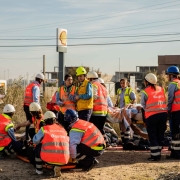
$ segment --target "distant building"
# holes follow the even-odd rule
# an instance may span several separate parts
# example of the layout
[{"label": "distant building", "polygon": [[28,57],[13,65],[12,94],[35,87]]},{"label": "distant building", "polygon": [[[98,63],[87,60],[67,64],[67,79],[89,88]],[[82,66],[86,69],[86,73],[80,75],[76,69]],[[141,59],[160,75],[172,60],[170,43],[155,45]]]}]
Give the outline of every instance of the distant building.
[{"label": "distant building", "polygon": [[168,67],[174,65],[179,67],[180,69],[180,55],[165,55],[163,56],[158,56],[158,74],[160,74],[164,71],[166,71]]},{"label": "distant building", "polygon": [[114,82],[116,83],[116,89],[120,87],[119,82],[121,78],[128,78],[126,79],[130,80],[130,76],[135,76],[135,80],[137,84],[136,85],[137,87],[141,87],[142,85],[143,80],[146,73],[151,72],[157,72],[157,68],[159,67],[156,66],[136,66],[136,71],[127,71],[121,72],[123,71],[119,72],[115,72]]}]

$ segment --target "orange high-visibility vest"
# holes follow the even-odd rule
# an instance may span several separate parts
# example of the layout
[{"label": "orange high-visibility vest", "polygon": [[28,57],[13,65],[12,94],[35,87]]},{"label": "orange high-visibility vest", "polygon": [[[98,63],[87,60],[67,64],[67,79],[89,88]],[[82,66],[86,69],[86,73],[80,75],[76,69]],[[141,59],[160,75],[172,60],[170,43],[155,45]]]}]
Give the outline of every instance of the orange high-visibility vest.
[{"label": "orange high-visibility vest", "polygon": [[81,140],[81,144],[82,143],[95,150],[99,150],[98,147],[103,147],[103,146],[105,143],[104,138],[100,131],[99,130],[94,124],[87,121],[81,120],[80,119],[76,122],[75,122],[71,129],[71,130],[79,132],[83,132],[84,134]]},{"label": "orange high-visibility vest", "polygon": [[11,139],[8,134],[7,132],[8,128],[7,128],[9,124],[11,124],[10,118],[9,120],[7,115],[7,118],[6,115],[0,114],[0,147],[3,147],[8,146],[11,141]]},{"label": "orange high-visibility vest", "polygon": [[177,90],[174,94],[174,99],[172,105],[171,112],[178,111],[180,111],[180,80],[179,79],[175,79],[170,83],[176,84],[178,88],[178,92]]},{"label": "orange high-visibility vest", "polygon": [[146,102],[145,113],[145,117],[148,118],[148,117],[158,113],[167,112],[167,107],[166,102],[165,93],[163,88],[159,86],[157,86],[155,91],[152,87],[149,87],[145,88],[144,92],[147,96],[147,98],[148,98]]},{"label": "orange high-visibility vest", "polygon": [[32,117],[32,121],[35,129],[35,133],[37,133],[39,131],[40,127],[40,123],[43,122],[43,114],[42,117],[39,119],[34,118],[36,117]]},{"label": "orange high-visibility vest", "polygon": [[[61,107],[60,106],[60,111],[64,114],[67,109],[71,109],[75,110],[75,103],[68,98],[68,95],[66,95],[66,91],[65,86],[61,86],[59,92],[60,96],[60,100],[65,104]],[[71,88],[69,93],[72,95],[74,95],[76,91],[76,87],[73,85]]]},{"label": "orange high-visibility vest", "polygon": [[[29,106],[33,101],[33,94],[32,89],[35,85],[36,86],[40,87],[40,85],[33,82],[34,83],[31,83],[26,87],[24,101],[24,105],[25,105]],[[40,100],[40,97],[39,98]]]},{"label": "orange high-visibility vest", "polygon": [[97,115],[95,116],[101,115],[102,117],[102,115],[106,116],[107,114],[107,106],[108,108],[107,101],[107,92],[106,88],[97,81],[95,81],[92,83],[94,87],[95,86],[96,86],[98,91],[97,92],[97,97],[98,95],[97,99],[94,99],[93,104],[94,102],[93,106],[93,110],[92,115]]},{"label": "orange high-visibility vest", "polygon": [[69,160],[70,156],[69,149],[69,138],[67,135],[67,133],[63,127],[56,124],[52,124],[54,125],[47,125],[41,128],[44,133],[44,136],[41,142],[42,144],[40,156],[42,160],[51,164],[55,164],[60,165],[67,164]]}]

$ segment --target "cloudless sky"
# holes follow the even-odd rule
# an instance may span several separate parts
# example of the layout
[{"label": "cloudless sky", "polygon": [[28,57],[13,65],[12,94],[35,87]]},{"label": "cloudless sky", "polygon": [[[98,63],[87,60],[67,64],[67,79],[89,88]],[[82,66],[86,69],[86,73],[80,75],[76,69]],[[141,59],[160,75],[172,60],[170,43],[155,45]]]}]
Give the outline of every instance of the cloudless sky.
[{"label": "cloudless sky", "polygon": [[[0,0],[0,78],[4,79],[4,71],[7,80],[8,73],[8,69],[10,78],[16,78],[21,75],[24,76],[29,72],[29,79],[42,70],[43,55],[46,55],[46,71],[54,71],[54,66],[58,66],[58,54],[55,47],[2,47],[4,46],[49,45],[56,45],[56,28],[65,28],[68,32],[68,45],[87,44],[95,44],[102,43],[102,44],[113,43],[142,42],[157,41],[180,40],[180,0],[151,0],[153,1],[145,0],[93,0],[89,1],[85,0],[34,0],[28,1],[20,0],[16,1],[12,0]],[[68,51],[65,56],[65,66],[76,66],[83,65],[96,69],[100,68],[101,72],[112,75],[119,70],[119,57],[120,59],[120,71],[135,71],[137,66],[156,66],[158,63],[158,55],[179,55],[179,50],[180,42],[161,42],[163,43],[135,44],[128,44],[92,46],[68,46]]]}]

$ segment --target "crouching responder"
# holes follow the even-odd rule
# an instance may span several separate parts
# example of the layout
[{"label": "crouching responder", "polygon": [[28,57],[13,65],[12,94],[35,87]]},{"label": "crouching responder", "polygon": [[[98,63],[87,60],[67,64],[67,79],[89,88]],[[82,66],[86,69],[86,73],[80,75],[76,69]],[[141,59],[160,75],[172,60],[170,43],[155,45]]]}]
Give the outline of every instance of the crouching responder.
[{"label": "crouching responder", "polygon": [[75,110],[67,109],[65,113],[65,121],[67,121],[70,125],[71,130],[69,135],[70,139],[70,158],[71,156],[73,162],[77,162],[78,158],[82,157],[83,155],[87,156],[83,159],[78,161],[77,167],[82,168],[82,170],[87,171],[91,170],[93,167],[99,163],[95,158],[103,154],[105,147],[105,143],[104,138],[101,133],[96,126],[92,123],[79,119],[77,114]]},{"label": "crouching responder", "polygon": [[171,127],[172,140],[171,145],[171,152],[170,156],[167,156],[167,159],[180,159],[180,81],[178,78],[179,73],[179,68],[175,66],[170,66],[167,70],[168,79],[170,83],[168,87],[168,112],[170,113]]},{"label": "crouching responder", "polygon": [[14,125],[11,120],[15,112],[15,107],[10,104],[6,104],[3,110],[3,114],[0,114],[0,159],[3,159],[4,157],[4,155],[11,155],[15,153],[16,152],[20,152],[22,150],[23,146],[20,142],[17,141],[15,136],[14,133]]},{"label": "crouching responder", "polygon": [[32,117],[30,120],[29,118],[29,120],[17,125],[15,129],[18,130],[22,127],[25,127],[30,126],[28,133],[31,139],[32,140],[34,136],[39,130],[43,125],[44,127],[43,115],[41,107],[38,103],[34,102],[30,104],[29,109],[30,113]]},{"label": "crouching responder", "polygon": [[141,105],[143,106],[145,113],[146,123],[148,135],[150,143],[151,157],[147,160],[153,161],[157,161],[161,159],[162,142],[164,138],[164,133],[166,129],[167,113],[167,108],[165,94],[165,90],[161,87],[156,85],[157,83],[157,78],[154,74],[150,73],[145,76],[144,83],[146,88],[142,91],[141,101]]},{"label": "crouching responder", "polygon": [[45,126],[40,129],[33,139],[33,143],[37,145],[35,149],[35,153],[36,171],[37,174],[43,174],[43,162],[54,165],[54,176],[57,177],[61,176],[60,166],[63,165],[67,164],[69,160],[69,136],[68,138],[67,133],[65,130],[62,126],[55,123],[56,121],[56,117],[54,113],[50,111],[47,111],[44,115]]},{"label": "crouching responder", "polygon": [[89,121],[92,113],[93,105],[93,96],[92,87],[91,83],[87,80],[86,75],[87,73],[84,67],[78,67],[76,70],[76,75],[80,84],[80,86],[78,88],[77,95],[75,95],[75,98],[77,102],[77,107],[76,107],[78,112],[79,118],[84,120]]}]

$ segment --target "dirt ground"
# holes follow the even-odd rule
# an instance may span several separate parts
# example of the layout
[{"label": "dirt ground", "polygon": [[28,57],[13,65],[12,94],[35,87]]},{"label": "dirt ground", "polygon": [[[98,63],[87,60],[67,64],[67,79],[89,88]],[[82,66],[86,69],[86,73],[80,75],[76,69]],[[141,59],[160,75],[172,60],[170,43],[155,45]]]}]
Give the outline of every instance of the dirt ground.
[{"label": "dirt ground", "polygon": [[[98,166],[97,166],[89,172],[83,172],[80,170],[75,169],[62,171],[62,178],[58,179],[69,180],[172,180],[176,180],[180,179],[180,175],[177,174],[180,173],[180,162],[177,160],[165,160],[165,154],[162,155],[162,160],[158,162],[149,162],[146,160],[149,156],[148,152],[123,151],[114,151],[108,150],[98,159],[100,162]],[[7,158],[4,160],[0,160],[0,167],[2,170],[0,173],[0,180],[37,180],[35,179],[44,180],[54,180],[59,178],[52,178],[53,174],[53,170],[44,170],[44,174],[39,176],[35,174],[35,169],[31,164],[23,162],[18,159],[11,159]]]}]

